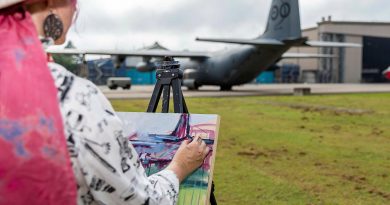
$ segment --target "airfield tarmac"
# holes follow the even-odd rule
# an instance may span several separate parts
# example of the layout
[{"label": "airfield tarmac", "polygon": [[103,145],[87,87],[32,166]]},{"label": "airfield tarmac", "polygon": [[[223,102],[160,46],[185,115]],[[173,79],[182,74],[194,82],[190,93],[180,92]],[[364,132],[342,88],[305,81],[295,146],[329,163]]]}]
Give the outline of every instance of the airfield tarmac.
[{"label": "airfield tarmac", "polygon": [[[260,84],[248,84],[241,86],[235,86],[232,91],[227,91],[221,92],[217,86],[203,86],[197,91],[190,91],[183,87],[183,93],[185,97],[213,97],[246,96],[257,96],[288,95],[292,95],[294,92],[294,88],[310,88],[312,94],[335,94],[358,93],[379,93],[390,92],[390,84]],[[150,85],[145,86],[134,86],[129,90],[124,90],[120,88],[116,90],[111,90],[104,86],[99,86],[99,87],[108,99],[149,99],[152,93],[154,86]]]}]

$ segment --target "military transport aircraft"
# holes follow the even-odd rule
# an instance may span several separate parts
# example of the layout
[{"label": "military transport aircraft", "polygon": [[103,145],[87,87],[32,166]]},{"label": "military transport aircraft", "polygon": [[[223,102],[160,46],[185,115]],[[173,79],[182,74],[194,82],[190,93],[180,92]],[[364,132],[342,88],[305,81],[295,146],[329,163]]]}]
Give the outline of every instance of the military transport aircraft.
[{"label": "military transport aircraft", "polygon": [[106,54],[117,56],[117,59],[123,59],[127,56],[134,56],[143,57],[144,61],[136,68],[140,71],[149,71],[155,69],[155,65],[151,60],[152,58],[168,56],[186,58],[188,59],[181,62],[181,67],[184,71],[184,77],[183,84],[190,89],[196,89],[200,86],[205,85],[216,85],[221,87],[221,90],[231,90],[232,86],[248,83],[258,76],[261,72],[266,70],[283,58],[325,58],[336,57],[331,55],[292,53],[285,53],[292,47],[302,46],[323,47],[362,47],[359,44],[317,41],[309,41],[308,38],[302,36],[301,31],[299,7],[299,0],[273,0],[271,7],[265,32],[257,38],[251,39],[229,39],[207,38],[197,38],[196,40],[201,41],[238,44],[238,46],[234,48],[217,52],[193,52],[158,50],[124,51],[116,50],[112,51],[104,50],[77,50],[73,49],[53,50],[47,50],[51,53],[78,54]]}]

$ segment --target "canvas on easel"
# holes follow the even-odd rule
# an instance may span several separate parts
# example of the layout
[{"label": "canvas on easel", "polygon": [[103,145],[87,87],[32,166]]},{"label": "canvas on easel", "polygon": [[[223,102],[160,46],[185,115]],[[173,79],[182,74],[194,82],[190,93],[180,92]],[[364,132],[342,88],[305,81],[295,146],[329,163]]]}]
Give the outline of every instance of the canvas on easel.
[{"label": "canvas on easel", "polygon": [[138,153],[142,163],[148,176],[158,172],[166,167],[170,162],[183,140],[191,138],[196,136],[200,136],[211,150],[201,167],[194,172],[181,183],[180,187],[178,204],[185,205],[197,204],[204,205],[209,204],[210,198],[213,170],[215,158],[219,125],[219,116],[206,114],[185,114],[163,113],[117,113],[124,125],[125,136],[127,136]]}]

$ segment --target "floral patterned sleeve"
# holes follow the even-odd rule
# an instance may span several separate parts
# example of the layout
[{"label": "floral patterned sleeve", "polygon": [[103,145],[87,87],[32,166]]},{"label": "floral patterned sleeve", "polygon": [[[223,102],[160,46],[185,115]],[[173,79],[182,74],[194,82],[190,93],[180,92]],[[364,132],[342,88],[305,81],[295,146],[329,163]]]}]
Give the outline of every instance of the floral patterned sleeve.
[{"label": "floral patterned sleeve", "polygon": [[123,129],[121,121],[116,115],[110,103],[98,89],[95,85],[88,81],[80,78],[71,73],[58,64],[49,63],[49,67],[58,89],[58,96],[60,103],[60,108],[63,118],[68,149],[70,154],[74,173],[76,177],[78,186],[78,204],[92,205],[113,204],[176,204],[179,187],[179,182],[177,176],[171,171],[165,170],[151,176],[147,177],[135,150],[123,134]]}]

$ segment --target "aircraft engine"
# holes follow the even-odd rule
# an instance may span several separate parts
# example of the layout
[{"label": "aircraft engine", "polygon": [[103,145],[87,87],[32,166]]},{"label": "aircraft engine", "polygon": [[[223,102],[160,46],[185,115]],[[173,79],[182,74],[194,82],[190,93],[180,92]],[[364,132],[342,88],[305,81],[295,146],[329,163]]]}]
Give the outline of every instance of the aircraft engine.
[{"label": "aircraft engine", "polygon": [[152,71],[156,69],[156,67],[155,63],[148,61],[150,62],[139,62],[136,66],[137,71],[142,72],[148,72]]},{"label": "aircraft engine", "polygon": [[118,69],[119,68],[122,66],[126,59],[126,56],[122,55],[114,55],[116,56],[112,56],[113,64],[114,62],[114,67]]},{"label": "aircraft engine", "polygon": [[183,85],[185,86],[190,90],[197,90],[200,86],[195,80],[197,76],[197,72],[199,72],[195,69],[186,69],[184,70]]}]

